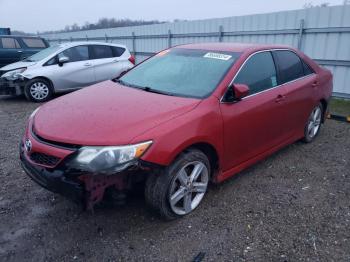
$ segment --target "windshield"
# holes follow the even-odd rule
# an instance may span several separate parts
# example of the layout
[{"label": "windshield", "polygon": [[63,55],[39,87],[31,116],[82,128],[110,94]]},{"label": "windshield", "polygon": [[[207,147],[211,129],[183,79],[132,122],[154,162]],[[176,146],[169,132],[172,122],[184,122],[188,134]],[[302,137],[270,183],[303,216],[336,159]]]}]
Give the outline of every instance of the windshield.
[{"label": "windshield", "polygon": [[230,68],[238,57],[239,53],[215,51],[188,49],[175,48],[170,50],[163,51],[146,61],[136,67],[120,78],[120,83],[124,85],[143,89],[148,91],[170,95],[189,97],[202,98],[206,97],[212,93]]},{"label": "windshield", "polygon": [[41,60],[44,59],[52,54],[61,48],[60,45],[57,45],[49,47],[25,59],[22,61],[32,62],[36,62]]}]

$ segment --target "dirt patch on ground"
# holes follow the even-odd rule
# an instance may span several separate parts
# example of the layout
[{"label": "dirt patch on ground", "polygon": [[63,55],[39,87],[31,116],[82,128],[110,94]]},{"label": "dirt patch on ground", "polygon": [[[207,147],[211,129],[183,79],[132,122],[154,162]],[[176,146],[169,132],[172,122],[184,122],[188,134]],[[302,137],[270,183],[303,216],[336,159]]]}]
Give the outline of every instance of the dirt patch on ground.
[{"label": "dirt patch on ground", "polygon": [[212,186],[202,205],[191,215],[171,223],[161,221],[145,207],[143,196],[138,194],[130,198],[127,205],[113,208],[107,207],[97,209],[94,214],[83,212],[78,206],[62,197],[49,192],[39,187],[26,176],[20,167],[18,157],[18,143],[22,135],[26,119],[38,105],[27,102],[21,98],[0,98],[0,259],[4,261],[184,261],[190,261],[200,252],[206,253],[203,261],[350,261],[350,124],[328,120],[315,142],[308,144],[297,142],[219,186]]}]

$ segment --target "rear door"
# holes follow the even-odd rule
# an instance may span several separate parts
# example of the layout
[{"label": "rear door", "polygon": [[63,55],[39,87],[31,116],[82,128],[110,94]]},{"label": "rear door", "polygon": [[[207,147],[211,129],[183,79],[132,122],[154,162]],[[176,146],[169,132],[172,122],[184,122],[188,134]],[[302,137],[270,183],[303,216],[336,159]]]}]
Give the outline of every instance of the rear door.
[{"label": "rear door", "polygon": [[311,111],[315,105],[313,99],[314,97],[313,92],[315,92],[317,88],[317,75],[312,70],[297,54],[290,50],[276,50],[272,52],[279,72],[278,79],[279,84],[284,86],[285,91],[284,112],[286,120],[284,126],[285,132],[289,133],[290,136],[296,135],[303,132],[305,125]]},{"label": "rear door", "polygon": [[241,164],[282,143],[286,138],[284,131],[285,117],[283,114],[283,104],[284,90],[283,86],[278,86],[277,81],[277,73],[272,55],[270,51],[263,51],[255,54],[248,58],[234,79],[234,83],[248,85],[250,92],[248,96],[235,103],[220,103],[221,110],[224,122],[224,139],[225,161],[224,171],[237,165]]},{"label": "rear door", "polygon": [[18,41],[15,37],[0,37],[0,67],[19,61],[20,61],[22,56],[23,50]]},{"label": "rear door", "polygon": [[112,79],[118,77],[121,72],[122,68],[119,63],[120,59],[117,54],[115,50],[113,50],[111,46],[105,45],[91,45],[90,48],[92,59],[94,66],[94,70],[95,74],[96,82],[99,82]]},{"label": "rear door", "polygon": [[44,39],[33,37],[21,37],[20,39],[22,43],[21,43],[24,48],[23,51],[23,58],[29,57],[30,56],[48,47],[46,43],[42,40]]},{"label": "rear door", "polygon": [[[50,60],[44,64],[45,70],[45,76],[48,76],[52,81],[56,90],[65,90],[79,88],[87,86],[93,84],[95,81],[93,65],[89,58],[89,49],[87,45],[81,45],[66,49]],[[62,65],[57,64],[60,57],[66,57],[70,60],[68,62]]]}]

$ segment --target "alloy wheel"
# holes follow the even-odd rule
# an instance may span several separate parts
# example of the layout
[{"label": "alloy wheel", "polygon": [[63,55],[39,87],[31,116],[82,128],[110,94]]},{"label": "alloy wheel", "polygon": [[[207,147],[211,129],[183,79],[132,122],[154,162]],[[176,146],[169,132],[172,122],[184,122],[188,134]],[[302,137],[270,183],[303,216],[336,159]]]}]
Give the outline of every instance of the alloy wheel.
[{"label": "alloy wheel", "polygon": [[172,211],[178,215],[185,215],[189,213],[195,209],[199,205],[203,198],[207,190],[209,178],[209,173],[207,168],[205,164],[199,161],[195,161],[187,164],[178,171],[171,184],[170,188],[169,197],[169,201]]},{"label": "alloy wheel", "polygon": [[309,137],[311,138],[315,137],[320,127],[321,123],[322,112],[320,107],[318,105],[312,112],[310,116],[308,126],[307,128]]}]

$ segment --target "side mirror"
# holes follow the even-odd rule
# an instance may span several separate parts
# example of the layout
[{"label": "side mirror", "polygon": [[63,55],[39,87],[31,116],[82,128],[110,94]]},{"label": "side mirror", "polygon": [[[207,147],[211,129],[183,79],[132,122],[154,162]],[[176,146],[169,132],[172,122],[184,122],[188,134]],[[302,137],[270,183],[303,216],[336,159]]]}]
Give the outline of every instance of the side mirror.
[{"label": "side mirror", "polygon": [[60,57],[58,61],[59,66],[63,66],[63,64],[69,62],[69,58],[65,56],[61,57]]},{"label": "side mirror", "polygon": [[234,84],[230,86],[229,85],[228,89],[223,98],[223,102],[231,103],[236,101],[240,101],[241,99],[249,94],[249,88],[247,85],[243,84]]},{"label": "side mirror", "polygon": [[243,84],[235,84],[233,85],[234,95],[236,100],[240,100],[244,97],[246,97],[249,93],[249,87],[247,85]]}]

